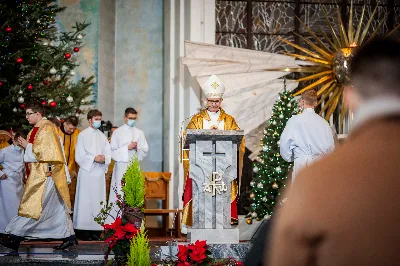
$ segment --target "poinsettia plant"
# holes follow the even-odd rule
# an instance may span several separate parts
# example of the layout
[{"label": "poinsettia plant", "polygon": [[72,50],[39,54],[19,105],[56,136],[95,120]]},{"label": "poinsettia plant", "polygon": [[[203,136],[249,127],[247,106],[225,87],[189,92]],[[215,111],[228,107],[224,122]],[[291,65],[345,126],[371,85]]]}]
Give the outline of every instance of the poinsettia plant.
[{"label": "poinsettia plant", "polygon": [[204,265],[208,265],[208,263],[212,261],[211,254],[212,253],[208,250],[209,246],[206,243],[206,241],[201,241],[197,240],[196,242],[188,245],[189,246],[183,245],[178,245],[178,250],[177,259],[178,257],[177,263],[176,261],[177,266],[188,266],[197,265],[199,266]]},{"label": "poinsettia plant", "polygon": [[161,262],[151,264],[151,266],[200,266],[204,265],[213,266],[241,266],[245,265],[241,262],[232,258],[218,259],[212,259],[212,254],[205,240],[201,241],[197,240],[196,242],[188,245],[178,245],[178,254],[176,255],[177,259],[176,261],[170,259],[161,261]]},{"label": "poinsettia plant", "polygon": [[130,250],[130,243],[131,239],[135,237],[139,233],[139,229],[135,227],[135,225],[118,216],[113,223],[103,225],[104,231],[105,229],[103,237],[104,243],[110,244],[105,255],[106,260],[111,250],[116,254],[128,254]]}]

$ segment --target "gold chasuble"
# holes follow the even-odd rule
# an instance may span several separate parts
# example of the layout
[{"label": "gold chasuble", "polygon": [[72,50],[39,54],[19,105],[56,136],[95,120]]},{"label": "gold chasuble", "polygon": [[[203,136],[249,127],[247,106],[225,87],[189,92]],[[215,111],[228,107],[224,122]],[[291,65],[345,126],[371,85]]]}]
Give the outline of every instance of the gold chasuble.
[{"label": "gold chasuble", "polygon": [[72,134],[67,134],[69,133],[64,132],[63,125],[61,125],[61,126],[58,130],[59,136],[60,136],[63,143],[66,161],[71,178],[73,178],[77,176],[78,171],[78,167],[75,161],[75,149],[78,136],[80,132],[80,131],[77,127]]},{"label": "gold chasuble", "polygon": [[[188,182],[189,172],[189,161],[187,160],[183,160],[184,172],[185,183],[184,187],[185,189],[184,196],[184,207],[183,212],[182,223],[188,226],[192,226],[192,206],[191,191],[191,187],[187,186]],[[204,109],[197,114],[193,116],[186,129],[203,129],[203,119],[211,121],[206,109]],[[224,121],[224,130],[240,130],[234,119],[231,115],[226,114],[224,110],[220,108],[220,116],[218,117],[218,121]],[[233,180],[231,186],[231,205],[232,209],[231,218],[237,221],[237,211],[236,200],[238,195],[239,189],[236,180]],[[239,179],[239,184],[240,186],[242,173],[244,152],[245,152],[245,143],[243,139],[239,148],[239,163],[238,161],[239,171],[238,175]],[[189,157],[189,152],[184,150],[184,159],[188,159]]]},{"label": "gold chasuble", "polygon": [[[29,173],[24,192],[17,215],[38,220],[40,218],[42,211],[42,200],[46,185],[47,179],[50,175],[55,184],[57,190],[66,204],[68,208],[71,208],[70,198],[65,170],[65,165],[58,133],[57,130],[51,122],[46,119],[43,119],[37,123],[28,135],[29,142],[32,143],[32,151],[35,157],[38,162],[28,163]],[[49,171],[49,166],[51,166],[51,171]]]},{"label": "gold chasuble", "polygon": [[71,182],[69,185],[69,190],[72,208],[74,206],[74,202],[75,198],[77,181],[77,175],[79,168],[75,160],[75,153],[76,145],[78,137],[80,131],[77,127],[72,134],[69,134],[64,131],[63,123],[58,129],[58,133],[63,143],[64,148],[64,152],[69,173],[71,178]]}]

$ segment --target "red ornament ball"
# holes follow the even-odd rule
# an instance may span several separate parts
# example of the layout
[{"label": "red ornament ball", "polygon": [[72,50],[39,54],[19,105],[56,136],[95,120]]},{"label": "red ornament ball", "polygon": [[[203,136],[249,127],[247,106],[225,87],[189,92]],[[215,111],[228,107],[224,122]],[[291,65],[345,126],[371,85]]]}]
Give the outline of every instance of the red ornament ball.
[{"label": "red ornament ball", "polygon": [[16,62],[19,63],[23,63],[23,59],[19,57],[19,58],[16,59]]},{"label": "red ornament ball", "polygon": [[32,90],[33,88],[34,87],[30,84],[28,84],[27,87],[28,90]]},{"label": "red ornament ball", "polygon": [[0,87],[3,86],[3,82],[0,81]]},{"label": "red ornament ball", "polygon": [[6,30],[6,32],[12,32],[12,28],[10,27],[8,27],[4,30]]},{"label": "red ornament ball", "polygon": [[58,106],[57,105],[55,101],[53,101],[49,103],[49,106],[54,108],[54,107]]},{"label": "red ornament ball", "polygon": [[44,81],[43,82],[44,85],[48,85],[50,83],[46,80]]},{"label": "red ornament ball", "polygon": [[41,103],[44,107],[47,103],[46,101],[42,101]]},{"label": "red ornament ball", "polygon": [[21,105],[20,103],[20,107],[24,109],[26,106],[23,102]]},{"label": "red ornament ball", "polygon": [[80,49],[78,47],[74,47],[73,51],[74,49],[74,52],[79,52]]},{"label": "red ornament ball", "polygon": [[67,59],[71,58],[71,54],[69,53],[65,53],[65,58]]}]

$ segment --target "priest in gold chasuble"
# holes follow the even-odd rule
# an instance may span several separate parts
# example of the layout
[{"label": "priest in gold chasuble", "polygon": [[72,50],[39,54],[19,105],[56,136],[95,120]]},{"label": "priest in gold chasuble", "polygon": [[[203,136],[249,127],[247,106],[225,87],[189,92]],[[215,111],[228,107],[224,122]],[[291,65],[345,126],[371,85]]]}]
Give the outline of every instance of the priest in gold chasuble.
[{"label": "priest in gold chasuble", "polygon": [[59,128],[58,133],[61,138],[64,148],[64,152],[68,169],[71,179],[71,184],[69,184],[69,189],[71,204],[72,208],[74,205],[74,201],[75,197],[77,180],[78,166],[75,160],[75,152],[77,140],[80,131],[77,127],[79,122],[78,118],[75,116],[69,116],[63,122]]},{"label": "priest in gold chasuble", "polygon": [[[206,108],[193,116],[186,129],[206,129],[229,130],[240,130],[239,126],[236,124],[235,119],[224,111],[221,107],[225,86],[216,75],[212,75],[207,81],[202,88],[207,100]],[[185,184],[184,185],[184,193],[183,197],[184,205],[182,221],[182,224],[188,226],[192,226],[192,180],[189,175],[189,160],[183,160]],[[232,222],[236,222],[238,218],[237,205],[238,194],[239,190],[238,183],[235,179],[231,185],[231,218]],[[245,144],[243,138],[239,150],[238,174],[239,180],[239,185],[241,179],[243,164],[243,158],[245,150]],[[184,151],[184,159],[189,159],[189,151]]]},{"label": "priest in gold chasuble", "polygon": [[54,249],[67,249],[68,247],[76,244],[76,240],[70,215],[71,206],[66,174],[66,169],[60,141],[57,130],[52,123],[43,117],[44,111],[42,105],[35,105],[27,106],[26,111],[26,118],[34,127],[28,135],[28,140],[24,140],[21,136],[18,140],[19,145],[25,149],[24,158],[27,168],[27,180],[23,196],[18,211],[18,216],[14,217],[8,225],[5,231],[11,235],[11,241],[6,243],[6,246],[17,252],[20,242],[24,239],[33,239],[42,238],[63,239],[63,243]]}]

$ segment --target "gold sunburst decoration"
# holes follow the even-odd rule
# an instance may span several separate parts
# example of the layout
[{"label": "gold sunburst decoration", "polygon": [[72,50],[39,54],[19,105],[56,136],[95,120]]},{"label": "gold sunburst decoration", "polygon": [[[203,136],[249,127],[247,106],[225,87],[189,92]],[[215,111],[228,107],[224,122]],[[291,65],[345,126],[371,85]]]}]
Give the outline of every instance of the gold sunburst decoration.
[{"label": "gold sunburst decoration", "polygon": [[[305,61],[312,63],[312,65],[295,68],[287,68],[286,71],[308,73],[309,75],[299,79],[296,81],[303,82],[310,82],[310,84],[295,93],[295,96],[299,95],[305,91],[312,89],[317,89],[317,94],[319,98],[318,106],[321,106],[320,113],[327,121],[336,110],[340,108],[340,116],[339,131],[342,131],[343,121],[348,110],[343,102],[343,93],[344,85],[349,82],[350,62],[353,56],[354,50],[358,47],[373,39],[389,15],[387,11],[372,33],[368,36],[369,30],[379,5],[377,5],[364,27],[362,23],[364,19],[366,5],[363,6],[362,13],[356,30],[353,25],[353,1],[351,1],[350,11],[347,32],[338,9],[337,15],[338,29],[335,29],[329,20],[326,9],[322,8],[330,36],[321,29],[320,35],[327,41],[326,45],[301,19],[297,18],[301,24],[315,41],[313,42],[306,38],[296,33],[297,36],[310,46],[309,50],[280,37],[280,40],[304,53],[300,54],[285,52],[283,53],[287,55]],[[385,36],[391,36],[400,26],[400,23],[389,33]]]}]

